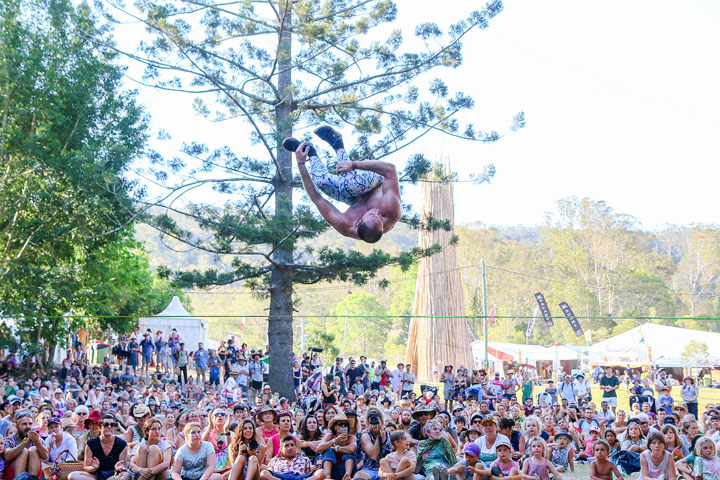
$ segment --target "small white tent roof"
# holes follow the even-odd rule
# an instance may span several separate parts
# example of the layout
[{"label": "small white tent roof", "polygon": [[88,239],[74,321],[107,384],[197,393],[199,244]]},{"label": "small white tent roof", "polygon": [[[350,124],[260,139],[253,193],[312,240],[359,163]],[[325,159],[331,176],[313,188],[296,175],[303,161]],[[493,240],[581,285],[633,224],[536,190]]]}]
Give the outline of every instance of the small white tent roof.
[{"label": "small white tent roof", "polygon": [[143,317],[139,319],[139,325],[142,330],[149,328],[154,332],[162,330],[164,339],[168,338],[173,328],[176,329],[185,345],[186,350],[193,352],[201,341],[206,349],[217,349],[220,343],[209,338],[207,322],[190,314],[181,303],[178,297],[174,296],[169,304],[163,311],[156,315],[151,317]]},{"label": "small white tent roof", "polygon": [[[609,338],[590,347],[590,362],[611,365],[640,364],[652,364],[668,367],[678,367],[717,366],[720,362],[717,352],[712,346],[720,344],[720,333],[710,332],[648,323]],[[692,340],[708,345],[709,358],[705,359],[700,358],[690,359],[683,358],[683,351]]]}]

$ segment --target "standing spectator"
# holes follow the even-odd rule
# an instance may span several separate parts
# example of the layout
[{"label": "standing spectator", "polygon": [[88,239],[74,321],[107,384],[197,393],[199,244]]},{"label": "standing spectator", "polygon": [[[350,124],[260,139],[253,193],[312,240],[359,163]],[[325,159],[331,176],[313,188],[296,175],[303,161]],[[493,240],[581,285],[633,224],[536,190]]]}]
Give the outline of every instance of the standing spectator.
[{"label": "standing spectator", "polygon": [[591,395],[590,384],[585,379],[584,374],[581,373],[576,376],[575,388],[575,392],[577,399],[578,403],[582,404],[583,402],[587,402],[591,401]]},{"label": "standing spectator", "polygon": [[694,379],[691,377],[684,377],[683,384],[681,390],[681,395],[689,414],[692,414],[697,420],[698,416],[698,398],[699,392]]},{"label": "standing spectator", "polygon": [[517,381],[513,376],[514,372],[511,370],[507,371],[505,379],[503,381],[503,397],[509,400],[514,396],[516,396],[516,393],[520,388]]},{"label": "standing spectator", "polygon": [[416,379],[415,375],[411,369],[412,365],[407,363],[405,372],[403,374],[402,380],[401,397],[405,395],[409,395],[413,392]]},{"label": "standing spectator", "polygon": [[250,375],[250,379],[249,398],[252,405],[256,405],[258,395],[262,388],[263,380],[264,366],[260,358],[260,354],[256,352],[252,354],[252,359],[249,363],[248,368]]},{"label": "standing spectator", "polygon": [[169,344],[169,342],[163,342],[161,347],[159,350],[159,359],[162,369],[163,373],[169,374],[173,372],[174,368],[174,364],[172,355],[173,353],[172,349]]},{"label": "standing spectator", "polygon": [[667,374],[666,370],[661,368],[658,372],[657,377],[654,382],[655,396],[658,400],[662,397],[663,391],[671,389],[672,385],[671,381],[667,378]]},{"label": "standing spectator", "polygon": [[450,365],[445,365],[444,370],[440,377],[440,382],[443,383],[443,394],[444,398],[445,408],[447,410],[451,409],[453,400],[452,396],[453,392],[453,386],[455,377],[452,371],[454,366]]},{"label": "standing spectator", "polygon": [[166,343],[163,338],[163,332],[159,330],[156,333],[155,341],[154,342],[156,358],[155,363],[156,361],[156,372],[160,372],[162,367],[163,363],[161,356],[161,350]]},{"label": "standing spectator", "polygon": [[399,395],[401,391],[402,387],[402,378],[405,371],[405,365],[402,363],[398,363],[395,370],[392,372],[391,383],[392,387],[392,391]]},{"label": "standing spectator", "polygon": [[600,383],[601,387],[603,390],[603,400],[606,400],[615,414],[617,407],[617,395],[616,390],[620,387],[620,382],[613,372],[612,367],[606,367],[605,375],[601,378]]},{"label": "standing spectator", "polygon": [[137,342],[135,337],[132,337],[128,345],[129,359],[129,364],[132,369],[133,376],[136,374],[136,370],[138,363],[138,359],[140,348]]},{"label": "standing spectator", "polygon": [[220,381],[220,360],[214,351],[210,350],[208,356],[209,381],[211,386],[217,391],[219,389]]},{"label": "standing spectator", "polygon": [[177,368],[179,369],[178,380],[184,388],[184,386],[188,380],[187,375],[188,355],[184,348],[184,343],[180,342],[177,352],[175,353],[176,361]]},{"label": "standing spectator", "polygon": [[195,364],[196,372],[196,382],[199,384],[204,384],[206,380],[206,375],[208,364],[208,352],[204,348],[203,343],[198,343],[198,349],[194,352],[193,359]]},{"label": "standing spectator", "polygon": [[576,402],[575,390],[575,386],[572,380],[571,375],[567,374],[564,378],[564,382],[560,383],[557,390],[562,400],[567,400],[568,404]]}]

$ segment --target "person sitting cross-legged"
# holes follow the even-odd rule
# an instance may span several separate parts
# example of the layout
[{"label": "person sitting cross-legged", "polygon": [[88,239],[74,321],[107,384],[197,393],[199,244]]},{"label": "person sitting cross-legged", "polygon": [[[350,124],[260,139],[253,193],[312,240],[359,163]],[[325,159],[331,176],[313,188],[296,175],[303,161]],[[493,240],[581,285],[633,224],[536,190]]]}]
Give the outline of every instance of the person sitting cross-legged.
[{"label": "person sitting cross-legged", "polygon": [[318,469],[313,472],[311,463],[308,458],[301,455],[295,438],[291,435],[287,435],[282,438],[280,455],[273,458],[268,462],[267,469],[260,472],[260,480],[303,480],[309,478],[316,480],[323,480],[327,477],[323,469]]}]

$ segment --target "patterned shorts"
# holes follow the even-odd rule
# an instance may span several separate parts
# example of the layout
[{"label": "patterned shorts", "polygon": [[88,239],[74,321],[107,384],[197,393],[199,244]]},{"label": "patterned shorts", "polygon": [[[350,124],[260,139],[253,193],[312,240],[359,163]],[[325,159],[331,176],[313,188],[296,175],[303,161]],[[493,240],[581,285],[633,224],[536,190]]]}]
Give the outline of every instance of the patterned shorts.
[{"label": "patterned shorts", "polygon": [[[324,162],[318,157],[310,157],[310,165],[309,174],[315,185],[319,190],[329,197],[336,200],[347,204],[352,205],[359,196],[371,191],[381,185],[384,181],[384,177],[374,172],[363,170],[355,170],[348,172],[337,174],[330,174]],[[344,149],[337,152],[338,162],[349,161],[348,157]]]}]

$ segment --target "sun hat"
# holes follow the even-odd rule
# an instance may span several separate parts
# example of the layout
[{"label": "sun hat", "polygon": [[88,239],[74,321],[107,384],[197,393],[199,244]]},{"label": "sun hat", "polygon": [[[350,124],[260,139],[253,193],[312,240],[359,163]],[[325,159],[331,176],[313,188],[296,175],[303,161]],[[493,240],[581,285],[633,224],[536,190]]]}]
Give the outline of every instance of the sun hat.
[{"label": "sun hat", "polygon": [[414,411],[411,415],[412,419],[418,420],[420,415],[424,413],[429,413],[431,418],[435,417],[436,413],[438,412],[434,409],[430,408],[427,406],[421,406],[420,408]]},{"label": "sun hat", "polygon": [[93,412],[90,412],[87,419],[85,419],[84,424],[85,428],[89,428],[89,423],[94,423],[99,424],[102,419],[102,417],[99,411],[95,410],[91,411]]},{"label": "sun hat", "polygon": [[147,405],[143,403],[139,403],[133,407],[132,414],[133,418],[141,418],[151,413],[149,408],[148,405]]}]

